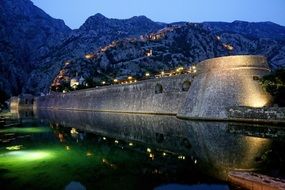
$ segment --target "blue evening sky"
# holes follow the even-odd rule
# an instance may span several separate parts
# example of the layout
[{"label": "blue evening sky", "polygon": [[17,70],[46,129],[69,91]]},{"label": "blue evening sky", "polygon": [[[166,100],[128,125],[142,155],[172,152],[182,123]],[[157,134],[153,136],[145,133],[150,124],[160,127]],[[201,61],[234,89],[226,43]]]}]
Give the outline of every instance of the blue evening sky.
[{"label": "blue evening sky", "polygon": [[129,18],[133,16],[144,15],[155,21],[165,22],[167,23],[181,21],[199,22],[206,21],[224,21],[231,22],[235,20],[241,20],[254,22],[265,21],[271,21],[279,24],[285,26],[285,0],[32,0],[34,4],[42,9],[53,17],[63,19],[67,25],[74,29],[80,27],[88,17],[100,12],[107,17],[112,18]]}]

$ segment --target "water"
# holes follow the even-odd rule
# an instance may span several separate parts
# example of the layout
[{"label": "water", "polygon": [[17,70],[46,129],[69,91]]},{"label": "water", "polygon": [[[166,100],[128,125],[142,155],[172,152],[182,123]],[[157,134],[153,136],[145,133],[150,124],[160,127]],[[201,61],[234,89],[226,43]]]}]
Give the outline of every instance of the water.
[{"label": "water", "polygon": [[285,171],[285,162],[284,143],[285,129],[277,126],[253,126],[227,123],[199,122],[180,120],[170,116],[139,115],[106,113],[57,111],[57,112],[43,111],[35,114],[25,113],[20,117],[21,125],[0,128],[0,184],[1,190],[20,189],[153,189],[161,190],[176,189],[241,189],[227,182],[228,173],[233,170],[250,171],[254,170],[277,177],[284,177]]}]

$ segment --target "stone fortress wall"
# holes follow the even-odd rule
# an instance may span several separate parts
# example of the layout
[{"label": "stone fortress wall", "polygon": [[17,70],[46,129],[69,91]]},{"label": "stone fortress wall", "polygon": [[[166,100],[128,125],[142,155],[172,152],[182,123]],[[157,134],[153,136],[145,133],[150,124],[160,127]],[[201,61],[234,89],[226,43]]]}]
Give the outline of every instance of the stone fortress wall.
[{"label": "stone fortress wall", "polygon": [[34,108],[39,109],[56,109],[77,110],[109,112],[134,113],[153,114],[163,114],[176,115],[184,99],[187,95],[188,90],[193,79],[192,76],[187,74],[188,75],[180,75],[172,77],[153,79],[138,82],[134,84],[122,85],[115,85],[90,89],[74,91],[70,93],[61,93],[37,98],[34,105]]},{"label": "stone fortress wall", "polygon": [[74,110],[83,110],[105,112],[138,113],[145,114],[163,114],[176,115],[180,118],[195,119],[227,119],[227,108],[235,106],[263,107],[270,103],[271,98],[262,88],[259,83],[258,79],[264,75],[270,72],[267,63],[266,58],[262,56],[247,56],[230,56],[211,59],[202,62],[197,65],[197,72],[195,75],[187,74],[161,78],[142,81],[134,84],[124,85],[115,85],[97,88],[76,91],[69,93],[62,93],[39,97],[35,99],[34,109],[51,109]]},{"label": "stone fortress wall", "polygon": [[258,108],[269,105],[271,101],[270,95],[263,90],[260,84],[259,79],[270,72],[266,58],[262,56],[229,56],[218,58],[210,59],[202,62],[197,65],[197,71],[199,72],[194,80],[181,108],[178,113],[178,117],[187,118],[196,118],[201,119],[205,118],[210,119],[227,119],[227,107],[242,106]]}]

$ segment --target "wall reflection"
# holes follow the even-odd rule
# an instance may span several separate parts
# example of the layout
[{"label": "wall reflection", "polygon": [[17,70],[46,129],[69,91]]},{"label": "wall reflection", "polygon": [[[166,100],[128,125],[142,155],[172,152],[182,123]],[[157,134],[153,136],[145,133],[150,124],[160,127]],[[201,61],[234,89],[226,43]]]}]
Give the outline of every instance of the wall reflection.
[{"label": "wall reflection", "polygon": [[148,115],[126,114],[90,112],[46,111],[39,111],[35,114],[38,118],[47,120],[55,125],[60,125],[71,128],[75,136],[78,129],[102,135],[105,139],[109,137],[115,138],[118,142],[123,141],[129,142],[130,148],[136,143],[143,143],[149,147],[147,151],[151,157],[156,158],[151,149],[158,149],[164,151],[163,154],[170,152],[174,152],[178,154],[179,159],[185,159],[185,156],[192,158],[193,162],[203,171],[210,175],[214,176],[221,179],[226,180],[228,172],[232,170],[256,170],[262,163],[262,155],[266,154],[270,149],[272,140],[268,138],[261,138],[232,132],[232,125],[227,123],[203,122],[199,122],[180,120],[175,117],[169,116]]}]

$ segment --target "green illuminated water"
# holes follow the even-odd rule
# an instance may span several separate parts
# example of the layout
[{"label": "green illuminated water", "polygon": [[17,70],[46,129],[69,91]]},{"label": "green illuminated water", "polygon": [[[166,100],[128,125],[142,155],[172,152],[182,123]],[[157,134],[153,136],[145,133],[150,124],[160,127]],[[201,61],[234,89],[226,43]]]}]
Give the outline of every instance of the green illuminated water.
[{"label": "green illuminated water", "polygon": [[221,123],[201,123],[179,120],[174,117],[137,115],[77,112],[45,112],[36,114],[37,119],[24,121],[18,126],[10,127],[0,126],[0,189],[67,189],[72,186],[78,185],[83,189],[163,189],[164,185],[169,185],[173,188],[184,187],[195,189],[233,189],[238,188],[226,182],[227,174],[231,169],[257,170],[261,172],[274,173],[279,177],[284,175],[284,155],[281,151],[284,147],[283,137],[280,129],[278,135],[268,133],[261,138],[263,130],[268,127],[258,127],[238,126]]}]

